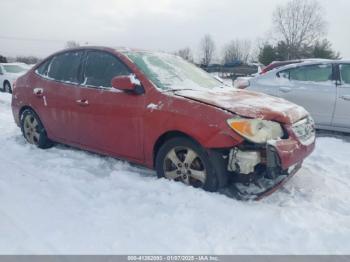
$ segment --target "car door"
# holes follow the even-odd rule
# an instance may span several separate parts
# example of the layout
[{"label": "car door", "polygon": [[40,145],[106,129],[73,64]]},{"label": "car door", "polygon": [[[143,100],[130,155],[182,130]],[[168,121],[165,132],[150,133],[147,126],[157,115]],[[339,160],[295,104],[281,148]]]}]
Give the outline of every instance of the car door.
[{"label": "car door", "polygon": [[77,119],[79,118],[78,111],[80,108],[76,98],[79,97],[79,84],[81,80],[79,76],[81,73],[82,60],[84,51],[69,51],[55,56],[40,66],[35,72],[40,76],[31,85],[31,89],[30,94],[38,98],[34,100],[36,109],[51,138],[64,142],[76,144],[79,140],[79,134],[77,128],[78,123]]},{"label": "car door", "polygon": [[314,64],[312,65],[305,65],[280,71],[278,76],[289,79],[289,83],[279,87],[278,92],[279,96],[304,107],[313,117],[317,125],[331,126],[336,98],[336,86],[333,75],[333,64]]},{"label": "car door", "polygon": [[116,57],[108,52],[100,51],[88,51],[84,68],[84,84],[81,86],[79,99],[81,102],[79,118],[80,142],[81,144],[93,149],[118,156],[139,160],[143,160],[143,152],[142,135],[144,106],[145,96],[128,93],[120,91],[111,87],[112,78],[119,75],[130,75],[131,71]]},{"label": "car door", "polygon": [[343,63],[345,64],[340,64],[338,68],[339,74],[339,82],[337,86],[337,98],[333,121],[333,126],[337,127],[346,128],[350,128],[350,64],[347,64]]}]

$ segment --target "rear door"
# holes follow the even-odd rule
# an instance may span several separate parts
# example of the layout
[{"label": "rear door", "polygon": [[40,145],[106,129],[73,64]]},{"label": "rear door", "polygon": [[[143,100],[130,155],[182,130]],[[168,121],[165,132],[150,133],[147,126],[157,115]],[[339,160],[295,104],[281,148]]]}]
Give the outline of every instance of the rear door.
[{"label": "rear door", "polygon": [[70,51],[55,56],[49,61],[37,69],[36,73],[42,77],[36,80],[32,86],[31,95],[36,96],[35,102],[39,115],[47,130],[50,137],[54,138],[60,141],[72,143],[76,144],[79,139],[79,134],[77,128],[78,111],[79,107],[76,102],[79,92],[79,87],[82,61],[84,51]]},{"label": "rear door", "polygon": [[340,64],[338,68],[339,72],[340,80],[339,78],[339,83],[337,86],[337,100],[336,105],[333,122],[333,126],[338,127],[346,128],[350,128],[350,64],[347,64],[343,63],[345,64]]},{"label": "rear door", "polygon": [[80,92],[78,100],[81,101],[79,123],[80,143],[90,148],[107,153],[136,160],[143,160],[143,155],[142,133],[145,95],[137,95],[120,91],[111,87],[111,82],[113,77],[123,75],[130,75],[131,71],[116,57],[108,52],[100,51],[88,51],[84,68],[84,82]]},{"label": "rear door", "polygon": [[309,65],[293,68],[279,72],[279,76],[286,79],[289,79],[289,84],[279,87],[279,96],[304,107],[307,111],[308,110],[318,125],[322,125],[331,126],[336,98],[336,85],[334,80],[333,65],[331,64],[315,64],[313,65]]}]

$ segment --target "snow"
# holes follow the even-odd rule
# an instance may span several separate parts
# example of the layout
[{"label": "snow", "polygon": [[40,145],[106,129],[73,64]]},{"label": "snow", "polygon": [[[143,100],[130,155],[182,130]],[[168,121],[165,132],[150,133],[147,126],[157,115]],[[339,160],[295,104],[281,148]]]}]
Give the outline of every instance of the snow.
[{"label": "snow", "polygon": [[[253,118],[261,118],[263,119],[267,117],[272,113],[278,117],[280,122],[294,123],[308,115],[308,112],[303,107],[290,102],[284,99],[256,92],[236,89],[231,90],[218,90],[214,91],[210,90],[201,91],[197,90],[181,90],[176,92],[177,95],[190,98],[210,104],[215,105],[242,116]],[[274,119],[266,119],[269,120],[276,120]]]},{"label": "snow", "polygon": [[160,110],[163,106],[163,104],[160,100],[157,104],[153,103],[148,104],[146,107],[148,109],[152,112],[155,110]]},{"label": "snow", "polygon": [[141,84],[141,82],[137,78],[135,74],[130,74],[129,77],[131,81],[134,85],[136,85],[140,86]]},{"label": "snow", "polygon": [[151,52],[143,51],[133,52],[123,51],[124,54],[151,80],[159,90],[195,89],[196,90],[221,89],[227,87],[222,83],[206,72],[193,64],[192,64],[177,56],[160,52]]},{"label": "snow", "polygon": [[10,107],[10,95],[0,92],[0,254],[267,254],[328,254],[348,254],[350,250],[350,145],[350,137],[324,135],[318,138],[316,151],[305,162],[301,171],[280,190],[269,197],[259,202],[241,202],[216,193],[210,193],[163,179],[157,179],[153,171],[130,165],[125,162],[60,145],[48,150],[40,150],[26,143],[22,137],[19,129],[14,123]]}]

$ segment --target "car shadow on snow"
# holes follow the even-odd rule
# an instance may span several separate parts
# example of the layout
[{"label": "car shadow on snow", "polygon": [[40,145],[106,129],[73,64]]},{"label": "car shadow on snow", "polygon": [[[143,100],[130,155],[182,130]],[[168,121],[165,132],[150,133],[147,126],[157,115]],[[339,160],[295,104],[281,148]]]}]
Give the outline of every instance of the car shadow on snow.
[{"label": "car shadow on snow", "polygon": [[318,130],[317,129],[316,136],[317,134],[317,138],[334,138],[339,139],[345,142],[349,142],[350,144],[350,133],[341,132],[337,131],[336,131]]}]

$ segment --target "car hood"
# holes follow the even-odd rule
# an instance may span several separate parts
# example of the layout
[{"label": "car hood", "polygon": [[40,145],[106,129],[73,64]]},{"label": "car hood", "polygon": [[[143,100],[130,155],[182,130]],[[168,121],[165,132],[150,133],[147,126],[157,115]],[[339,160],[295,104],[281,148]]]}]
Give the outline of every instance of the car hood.
[{"label": "car hood", "polygon": [[307,116],[308,112],[302,107],[283,99],[256,92],[242,90],[214,91],[180,90],[175,92],[176,95],[207,104],[226,110],[243,117],[254,118],[259,118],[261,119],[275,121],[286,124],[292,124]]}]

